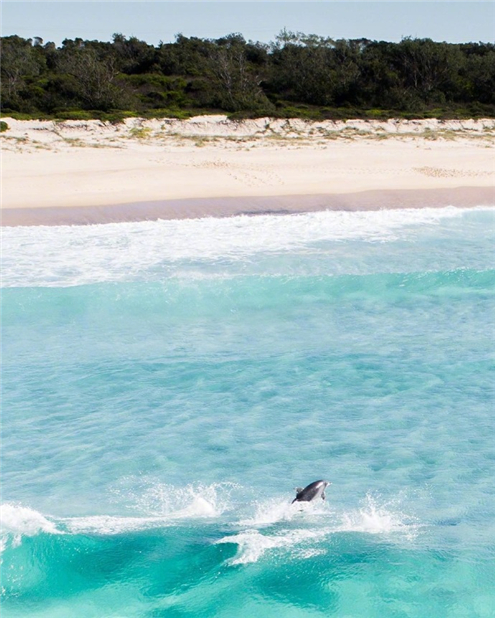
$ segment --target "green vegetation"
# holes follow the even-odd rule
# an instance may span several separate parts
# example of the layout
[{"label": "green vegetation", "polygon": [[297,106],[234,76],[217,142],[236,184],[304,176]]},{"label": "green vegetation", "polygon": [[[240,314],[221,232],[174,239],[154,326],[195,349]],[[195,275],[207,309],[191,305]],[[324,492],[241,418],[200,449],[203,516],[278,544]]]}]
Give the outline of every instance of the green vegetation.
[{"label": "green vegetation", "polygon": [[0,121],[0,132],[4,132],[8,130],[9,129],[9,125],[4,121]]},{"label": "green vegetation", "polygon": [[78,38],[64,40],[60,48],[39,38],[29,39],[13,36],[1,38],[2,114],[20,118],[28,117],[82,120],[96,118],[106,122],[121,122],[128,116],[186,118],[198,113],[226,113],[238,119],[266,116],[322,120],[354,118],[384,119],[392,117],[413,118],[495,117],[495,45],[490,43],[453,44],[406,38],[399,43],[366,40],[339,40],[283,31],[270,45],[245,40],[240,34],[233,34],[214,40],[177,36],[175,43],[154,45],[116,33],[112,42],[86,41]]},{"label": "green vegetation", "polygon": [[151,135],[151,129],[148,127],[135,127],[130,130],[130,136],[134,138],[141,139],[146,139],[150,137]]}]

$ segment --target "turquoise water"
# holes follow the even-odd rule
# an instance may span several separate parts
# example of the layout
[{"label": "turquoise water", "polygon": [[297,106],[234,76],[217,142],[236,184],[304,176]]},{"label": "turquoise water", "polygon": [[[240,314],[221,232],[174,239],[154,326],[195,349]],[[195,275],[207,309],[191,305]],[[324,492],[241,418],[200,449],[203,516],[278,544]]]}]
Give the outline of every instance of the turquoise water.
[{"label": "turquoise water", "polygon": [[[3,237],[3,323],[2,608],[5,617],[313,617],[495,617],[495,544],[494,339],[495,331],[494,210],[448,209],[359,213],[327,213],[51,228],[6,228]],[[320,478],[331,480],[326,502],[292,507],[293,489]]]}]

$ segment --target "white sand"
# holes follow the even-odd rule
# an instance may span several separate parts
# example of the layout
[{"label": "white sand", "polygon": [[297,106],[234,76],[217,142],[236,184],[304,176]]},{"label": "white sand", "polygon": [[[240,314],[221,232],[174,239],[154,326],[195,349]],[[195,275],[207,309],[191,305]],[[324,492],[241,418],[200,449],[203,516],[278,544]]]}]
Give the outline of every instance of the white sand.
[{"label": "white sand", "polygon": [[3,177],[2,208],[9,212],[13,209],[88,207],[197,198],[239,198],[300,195],[335,196],[370,191],[436,190],[463,187],[484,189],[484,197],[495,182],[495,120],[461,121],[378,121],[316,122],[261,119],[241,122],[228,121],[225,116],[206,116],[183,121],[130,119],[119,125],[105,124],[99,121],[19,121],[5,117],[10,129],[1,135],[3,154]]}]

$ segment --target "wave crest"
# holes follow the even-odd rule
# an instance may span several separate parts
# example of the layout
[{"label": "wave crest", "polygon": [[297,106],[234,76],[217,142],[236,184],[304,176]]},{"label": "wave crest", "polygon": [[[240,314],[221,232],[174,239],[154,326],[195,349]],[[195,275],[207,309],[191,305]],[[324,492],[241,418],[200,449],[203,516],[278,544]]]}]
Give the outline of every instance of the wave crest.
[{"label": "wave crest", "polygon": [[444,220],[455,220],[490,209],[480,208],[467,210],[451,207],[350,212],[342,211],[323,211],[284,216],[262,215],[254,217],[241,216],[222,219],[212,218],[80,226],[29,227],[5,228],[3,235],[3,286],[8,287],[40,286],[45,287],[82,285],[101,282],[117,282],[143,280],[162,280],[164,276],[176,276],[185,270],[187,277],[191,277],[195,269],[204,275],[210,273],[210,268],[225,262],[231,264],[261,255],[286,254],[290,253],[327,255],[328,249],[324,243],[360,240],[369,243],[382,243],[405,239],[415,239],[419,228],[438,227]]},{"label": "wave crest", "polygon": [[[412,541],[417,535],[420,525],[415,519],[400,510],[398,500],[382,504],[371,495],[367,495],[361,508],[340,512],[321,502],[289,505],[271,500],[257,505],[254,517],[240,521],[238,525],[250,525],[250,528],[237,534],[223,537],[217,543],[232,543],[238,546],[235,556],[226,562],[230,565],[245,564],[258,561],[267,551],[279,549],[290,550],[294,558],[305,559],[325,552],[325,548],[311,546],[333,535],[345,533],[356,533],[388,535],[390,539]],[[268,531],[263,533],[258,528],[272,525]]]}]

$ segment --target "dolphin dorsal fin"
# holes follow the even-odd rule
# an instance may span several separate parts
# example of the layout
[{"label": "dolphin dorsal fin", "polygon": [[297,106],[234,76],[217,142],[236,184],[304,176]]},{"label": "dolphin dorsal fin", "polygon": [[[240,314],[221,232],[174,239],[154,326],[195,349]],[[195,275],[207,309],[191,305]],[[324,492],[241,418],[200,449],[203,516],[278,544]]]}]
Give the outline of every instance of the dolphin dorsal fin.
[{"label": "dolphin dorsal fin", "polygon": [[301,487],[296,487],[295,490],[296,494],[299,494],[302,490],[303,492],[303,488]]}]

